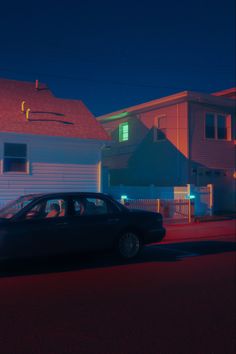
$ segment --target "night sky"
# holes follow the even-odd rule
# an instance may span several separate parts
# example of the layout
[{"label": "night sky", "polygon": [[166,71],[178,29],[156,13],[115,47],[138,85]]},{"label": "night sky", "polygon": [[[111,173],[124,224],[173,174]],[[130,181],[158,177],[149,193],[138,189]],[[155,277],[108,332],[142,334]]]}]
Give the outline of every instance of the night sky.
[{"label": "night sky", "polygon": [[159,1],[111,1],[49,0],[45,1],[2,1],[0,11],[0,77],[30,81],[38,79],[46,83],[57,97],[81,99],[96,116],[184,90],[211,92],[235,86],[235,0]]}]

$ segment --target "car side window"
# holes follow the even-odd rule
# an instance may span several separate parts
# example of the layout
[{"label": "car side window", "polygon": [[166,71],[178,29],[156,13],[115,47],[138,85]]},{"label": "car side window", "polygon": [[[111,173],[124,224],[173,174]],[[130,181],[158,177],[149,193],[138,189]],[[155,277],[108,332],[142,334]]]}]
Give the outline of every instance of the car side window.
[{"label": "car side window", "polygon": [[43,218],[41,219],[47,218],[62,217],[66,215],[67,205],[67,201],[61,198],[57,198],[53,199],[50,199],[42,201],[38,203],[29,210],[26,214],[26,219],[28,219]]},{"label": "car side window", "polygon": [[73,201],[75,215],[105,215],[112,212],[111,208],[107,201],[102,199],[98,197],[85,197],[81,198],[75,199]]},{"label": "car side window", "polygon": [[81,199],[73,199],[73,207],[74,215],[78,216],[79,215],[83,215],[84,213],[85,208],[84,205],[84,201]]},{"label": "car side window", "polygon": [[97,215],[108,214],[108,207],[106,201],[102,200],[104,199],[96,198],[86,198],[86,207],[85,212],[86,210],[87,214],[93,215]]},{"label": "car side window", "polygon": [[64,199],[62,199],[58,198],[60,199],[55,199],[47,200],[45,208],[45,216],[46,218],[61,217],[65,216],[66,208],[66,203]]},{"label": "car side window", "polygon": [[26,219],[33,219],[42,217],[43,213],[44,203],[42,202],[40,202],[35,205],[29,210],[27,212],[25,216]]}]

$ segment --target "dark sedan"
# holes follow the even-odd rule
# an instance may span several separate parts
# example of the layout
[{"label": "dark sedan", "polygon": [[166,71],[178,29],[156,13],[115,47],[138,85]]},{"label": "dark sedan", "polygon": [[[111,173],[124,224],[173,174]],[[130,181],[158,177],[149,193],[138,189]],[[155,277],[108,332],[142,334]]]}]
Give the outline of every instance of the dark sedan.
[{"label": "dark sedan", "polygon": [[103,193],[77,192],[75,193],[60,193],[23,196],[0,209],[0,260],[23,258],[90,251],[112,249],[116,250],[121,257],[128,259],[137,256],[141,250],[143,245],[161,241],[165,235],[161,214],[152,212],[137,210],[131,210]]}]

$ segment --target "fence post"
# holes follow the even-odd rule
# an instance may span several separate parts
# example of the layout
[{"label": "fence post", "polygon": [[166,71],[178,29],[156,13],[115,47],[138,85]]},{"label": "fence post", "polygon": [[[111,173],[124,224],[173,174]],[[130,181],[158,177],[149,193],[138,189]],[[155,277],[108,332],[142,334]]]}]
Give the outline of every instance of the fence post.
[{"label": "fence post", "polygon": [[191,223],[191,200],[192,199],[188,198],[188,222]]},{"label": "fence post", "polygon": [[208,190],[210,194],[209,199],[209,204],[210,214],[212,217],[213,211],[213,184],[209,184],[207,185],[208,189]]},{"label": "fence post", "polygon": [[191,197],[190,199],[191,193],[191,184],[187,184],[188,205],[188,221],[190,224],[192,220],[192,216],[191,203]]},{"label": "fence post", "polygon": [[160,213],[160,199],[157,199],[157,212]]}]

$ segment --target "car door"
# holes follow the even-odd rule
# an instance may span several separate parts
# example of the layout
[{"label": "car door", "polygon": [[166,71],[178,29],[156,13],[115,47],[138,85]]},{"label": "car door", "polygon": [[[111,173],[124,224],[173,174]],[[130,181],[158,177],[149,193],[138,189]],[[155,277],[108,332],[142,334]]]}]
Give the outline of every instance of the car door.
[{"label": "car door", "polygon": [[72,215],[70,222],[70,230],[69,232],[71,241],[71,245],[73,245],[73,250],[80,251],[98,250],[112,248],[114,243],[114,240],[122,224],[122,213],[106,199],[99,196],[89,196],[85,197],[84,195],[81,197],[75,197],[71,199],[72,207]]},{"label": "car door", "polygon": [[[52,254],[63,253],[66,249],[66,237],[68,221],[68,215],[67,200],[64,198],[51,198],[47,199],[42,199],[21,215],[8,223],[5,233],[5,248],[7,249],[7,253],[12,257],[20,258],[36,256],[43,256]],[[53,214],[53,206],[58,205],[58,212]]]}]

